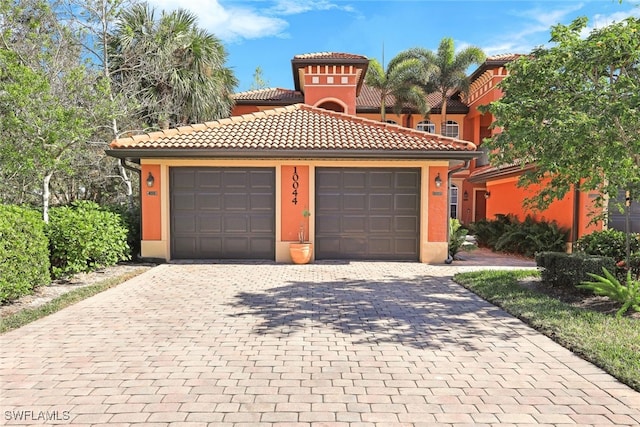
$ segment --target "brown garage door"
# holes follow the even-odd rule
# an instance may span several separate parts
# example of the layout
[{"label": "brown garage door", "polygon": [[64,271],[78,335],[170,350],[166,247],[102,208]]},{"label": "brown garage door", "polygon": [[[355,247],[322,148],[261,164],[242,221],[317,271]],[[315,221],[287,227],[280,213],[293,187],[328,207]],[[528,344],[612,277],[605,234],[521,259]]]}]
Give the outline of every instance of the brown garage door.
[{"label": "brown garage door", "polygon": [[382,260],[418,260],[419,235],[420,169],[398,168],[361,169],[357,168],[317,168],[316,173],[316,259],[359,259]]},{"label": "brown garage door", "polygon": [[170,168],[171,218],[171,251],[173,259],[275,259],[275,171],[271,168],[185,168]]}]

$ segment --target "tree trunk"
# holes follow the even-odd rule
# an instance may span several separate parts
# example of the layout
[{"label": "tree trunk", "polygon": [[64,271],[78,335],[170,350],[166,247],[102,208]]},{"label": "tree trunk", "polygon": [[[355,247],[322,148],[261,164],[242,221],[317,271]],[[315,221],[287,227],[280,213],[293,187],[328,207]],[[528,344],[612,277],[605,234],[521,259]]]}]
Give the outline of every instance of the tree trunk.
[{"label": "tree trunk", "polygon": [[447,97],[446,92],[442,94],[441,115],[441,134],[444,135],[446,130],[447,112]]},{"label": "tree trunk", "polygon": [[46,225],[49,223],[49,210],[50,188],[50,181],[52,177],[53,173],[49,171],[45,176],[43,180],[43,192],[42,196],[43,202],[43,219]]}]

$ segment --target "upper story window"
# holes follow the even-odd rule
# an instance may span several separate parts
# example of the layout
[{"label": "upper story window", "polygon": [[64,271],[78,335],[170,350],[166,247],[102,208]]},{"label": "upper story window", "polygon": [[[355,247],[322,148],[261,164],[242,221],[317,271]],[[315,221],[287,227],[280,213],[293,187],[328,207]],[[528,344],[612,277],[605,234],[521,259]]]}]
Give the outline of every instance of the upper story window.
[{"label": "upper story window", "polygon": [[435,133],[435,124],[429,120],[425,120],[418,123],[416,127],[417,130],[426,132],[431,133]]},{"label": "upper story window", "polygon": [[397,122],[393,120],[385,120],[386,123],[393,124],[397,124]]},{"label": "upper story window", "polygon": [[459,126],[457,122],[452,120],[448,120],[447,119],[446,124],[442,125],[441,134],[448,137],[457,138],[459,137]]}]

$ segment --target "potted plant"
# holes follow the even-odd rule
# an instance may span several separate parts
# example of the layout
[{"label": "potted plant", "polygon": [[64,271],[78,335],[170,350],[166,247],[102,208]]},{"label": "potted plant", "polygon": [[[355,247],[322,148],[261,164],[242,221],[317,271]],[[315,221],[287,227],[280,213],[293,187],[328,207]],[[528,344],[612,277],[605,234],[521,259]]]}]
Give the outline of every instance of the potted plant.
[{"label": "potted plant", "polygon": [[307,218],[311,216],[309,209],[304,209],[302,213],[304,220],[301,222],[298,234],[298,243],[290,242],[290,255],[294,264],[304,264],[309,263],[312,257],[312,250],[313,246],[312,243],[305,240],[305,226]]}]

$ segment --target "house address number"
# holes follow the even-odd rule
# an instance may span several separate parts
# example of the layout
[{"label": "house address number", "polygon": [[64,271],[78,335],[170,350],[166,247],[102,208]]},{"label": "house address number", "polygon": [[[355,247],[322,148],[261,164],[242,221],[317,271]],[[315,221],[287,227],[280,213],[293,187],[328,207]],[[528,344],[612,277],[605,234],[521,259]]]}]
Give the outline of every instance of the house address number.
[{"label": "house address number", "polygon": [[292,193],[293,197],[292,202],[295,206],[296,204],[297,206],[298,200],[299,176],[297,172],[297,167],[294,166],[294,171],[292,177],[292,186],[293,190]]}]

